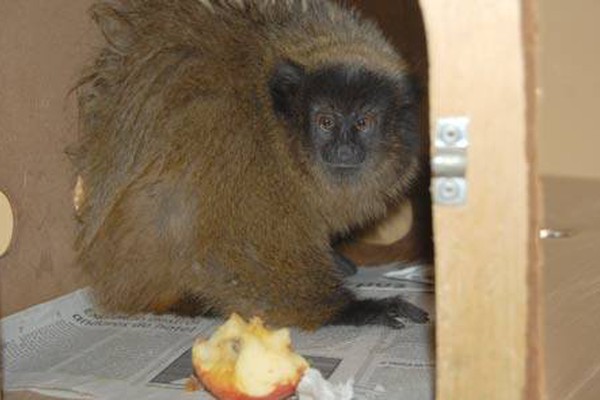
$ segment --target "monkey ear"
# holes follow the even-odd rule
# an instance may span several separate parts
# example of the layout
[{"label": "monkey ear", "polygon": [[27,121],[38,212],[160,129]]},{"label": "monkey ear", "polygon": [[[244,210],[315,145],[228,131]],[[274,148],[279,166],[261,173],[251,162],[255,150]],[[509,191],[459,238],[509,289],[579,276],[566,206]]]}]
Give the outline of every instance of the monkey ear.
[{"label": "monkey ear", "polygon": [[305,71],[302,66],[290,60],[287,60],[277,65],[270,79],[269,86],[275,113],[285,118],[291,117],[293,110],[293,105],[294,99],[305,76]]},{"label": "monkey ear", "polygon": [[419,104],[422,99],[426,89],[423,84],[421,80],[414,74],[409,74],[403,79],[401,87],[401,91],[402,105],[409,106]]},{"label": "monkey ear", "polygon": [[121,54],[127,53],[133,45],[134,37],[134,31],[130,21],[126,18],[125,13],[120,11],[115,8],[118,4],[113,5],[106,2],[99,2],[91,8],[91,13],[92,19],[96,22],[109,45],[117,52]]}]

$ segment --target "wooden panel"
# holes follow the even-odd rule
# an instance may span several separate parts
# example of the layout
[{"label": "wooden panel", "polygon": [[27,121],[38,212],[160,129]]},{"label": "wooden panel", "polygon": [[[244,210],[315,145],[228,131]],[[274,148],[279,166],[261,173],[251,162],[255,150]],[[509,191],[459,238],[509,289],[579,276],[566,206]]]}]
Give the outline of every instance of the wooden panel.
[{"label": "wooden panel", "polygon": [[468,204],[460,207],[434,207],[434,225],[436,250],[437,320],[437,398],[442,400],[495,399],[514,400],[521,399],[534,400],[538,395],[538,381],[528,382],[527,367],[529,352],[527,333],[533,329],[530,323],[528,282],[536,238],[535,221],[537,213],[531,211],[533,186],[528,133],[526,85],[525,54],[523,43],[522,2],[517,0],[464,0],[459,3],[451,0],[422,0],[421,5],[425,19],[429,50],[431,125],[440,117],[465,115],[471,119],[468,176],[469,185]]},{"label": "wooden panel", "polygon": [[573,234],[566,239],[544,240],[545,266],[545,307],[546,361],[548,396],[549,400],[595,400],[599,398],[600,388],[600,349],[598,338],[600,327],[600,269],[598,268],[600,257],[600,180],[570,179],[551,178],[544,181],[544,192],[546,200],[546,210],[545,223],[549,228],[570,230]]},{"label": "wooden panel", "polygon": [[86,11],[91,1],[46,0],[20,0],[0,2],[0,141],[0,188],[11,200],[15,217],[13,242],[7,254],[0,259],[0,315],[5,315],[80,287],[77,268],[73,265],[73,235],[75,230],[71,194],[74,183],[73,171],[64,152],[66,146],[75,140],[77,133],[76,111],[73,96],[69,96],[69,91],[77,82],[79,70],[94,45],[93,27]]},{"label": "wooden panel", "polygon": [[540,170],[545,174],[594,178],[600,179],[600,164],[598,160],[598,149],[600,145],[600,135],[598,135],[598,106],[600,102],[600,54],[598,50],[600,1],[596,0],[579,0],[575,2],[560,0],[541,0],[540,5],[540,22],[542,53],[540,70],[542,86],[540,152]]},{"label": "wooden panel", "polygon": [[527,273],[528,294],[526,353],[526,383],[524,399],[546,399],[545,382],[543,335],[543,284],[541,240],[538,240],[540,225],[544,208],[543,206],[540,174],[538,166],[539,153],[538,149],[540,102],[540,89],[539,68],[540,56],[539,33],[539,0],[522,0],[522,23],[524,46],[525,68],[526,124],[527,133],[526,142],[526,148],[529,165],[529,216],[530,220],[529,241],[529,260],[530,264]]}]

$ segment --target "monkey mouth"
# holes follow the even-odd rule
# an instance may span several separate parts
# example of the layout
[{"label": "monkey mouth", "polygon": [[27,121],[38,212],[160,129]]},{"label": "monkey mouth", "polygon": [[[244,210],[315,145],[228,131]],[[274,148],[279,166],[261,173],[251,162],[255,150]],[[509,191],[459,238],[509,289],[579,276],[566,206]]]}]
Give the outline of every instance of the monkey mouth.
[{"label": "monkey mouth", "polygon": [[330,178],[337,182],[341,182],[350,180],[353,181],[358,178],[361,174],[361,164],[327,164],[327,171]]},{"label": "monkey mouth", "polygon": [[341,159],[329,157],[321,156],[321,161],[326,169],[333,173],[337,172],[346,173],[351,173],[358,172],[363,169],[365,165],[367,160],[363,158]]},{"label": "monkey mouth", "polygon": [[360,169],[361,164],[356,164],[336,163],[329,163],[328,166],[330,169],[337,170],[356,170]]}]

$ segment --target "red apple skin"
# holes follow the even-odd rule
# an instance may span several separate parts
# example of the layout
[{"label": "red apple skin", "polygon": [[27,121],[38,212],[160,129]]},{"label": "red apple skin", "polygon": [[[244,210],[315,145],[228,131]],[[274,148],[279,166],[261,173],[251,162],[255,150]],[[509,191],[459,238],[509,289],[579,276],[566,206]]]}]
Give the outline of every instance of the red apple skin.
[{"label": "red apple skin", "polygon": [[265,396],[257,397],[248,395],[240,392],[230,385],[220,382],[209,374],[201,372],[198,377],[200,381],[207,391],[220,400],[282,400],[287,398],[295,393],[298,384],[304,371],[299,371],[298,378],[294,384],[286,384],[277,386],[273,392]]},{"label": "red apple skin", "polygon": [[[267,329],[260,318],[254,318],[248,323],[237,314],[232,314],[228,321],[218,328],[209,340],[198,338],[194,343],[192,353],[192,362],[196,378],[205,389],[219,400],[283,400],[293,395],[306,370],[309,366],[305,359],[293,352],[289,332],[285,330],[273,331]],[[240,355],[249,348],[247,343],[254,343],[254,348],[269,354],[273,353],[289,357],[294,364],[285,366],[286,376],[282,376],[265,388],[272,391],[264,395],[265,390],[260,390],[261,395],[252,395],[243,391],[239,384],[239,378],[237,369]],[[204,349],[212,349],[211,352],[202,356]],[[261,344],[268,343],[267,348],[260,348]]]}]

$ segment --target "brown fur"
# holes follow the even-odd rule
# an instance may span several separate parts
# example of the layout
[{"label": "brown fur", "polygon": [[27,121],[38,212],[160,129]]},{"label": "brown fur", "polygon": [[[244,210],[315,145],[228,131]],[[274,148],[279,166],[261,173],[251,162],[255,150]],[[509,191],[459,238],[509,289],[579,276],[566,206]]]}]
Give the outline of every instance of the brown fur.
[{"label": "brown fur", "polygon": [[79,87],[82,136],[72,156],[84,183],[85,198],[80,209],[81,230],[78,238],[79,260],[89,275],[98,302],[108,310],[126,312],[163,311],[172,305],[190,304],[225,315],[234,311],[247,316],[260,314],[273,323],[315,327],[331,319],[350,299],[338,295],[342,281],[332,266],[330,236],[384,215],[388,202],[399,200],[416,173],[416,161],[401,178],[388,168],[360,186],[334,187],[317,175],[307,174],[290,153],[284,125],[272,113],[267,81],[275,65],[286,57],[311,69],[328,62],[352,62],[393,76],[407,73],[405,65],[374,25],[327,1],[131,0],[94,5],[92,14],[108,41]]}]

